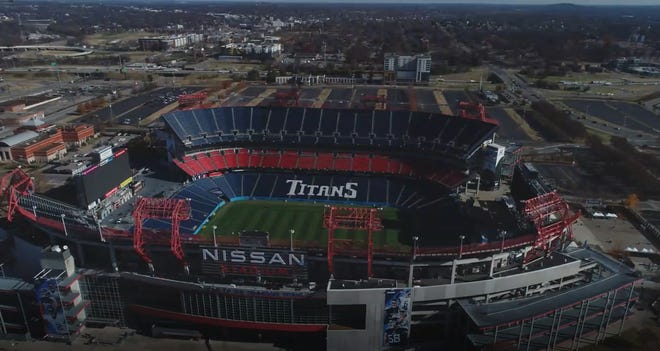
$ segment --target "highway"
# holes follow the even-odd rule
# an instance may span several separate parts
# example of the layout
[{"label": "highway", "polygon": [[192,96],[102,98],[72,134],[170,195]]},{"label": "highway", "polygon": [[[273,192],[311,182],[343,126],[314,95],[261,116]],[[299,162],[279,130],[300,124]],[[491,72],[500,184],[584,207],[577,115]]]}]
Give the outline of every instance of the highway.
[{"label": "highway", "polygon": [[[11,73],[12,72],[18,73],[35,72],[57,72],[79,74],[87,74],[100,73],[119,72],[122,67],[118,65],[100,66],[57,65],[59,66],[42,65],[41,66],[18,67],[5,69],[5,72]],[[150,73],[168,76],[169,75],[186,75],[198,73],[205,73],[226,74],[216,70],[187,69],[169,68],[160,68],[126,67],[126,72],[141,72]],[[248,71],[235,71],[231,74],[245,75]]]}]

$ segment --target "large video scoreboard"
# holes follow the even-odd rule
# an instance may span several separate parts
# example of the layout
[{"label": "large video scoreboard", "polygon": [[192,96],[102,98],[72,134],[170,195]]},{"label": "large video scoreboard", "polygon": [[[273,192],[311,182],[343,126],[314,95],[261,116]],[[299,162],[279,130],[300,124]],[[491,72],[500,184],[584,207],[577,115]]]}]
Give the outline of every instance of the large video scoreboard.
[{"label": "large video scoreboard", "polygon": [[125,148],[116,152],[99,163],[88,168],[76,177],[76,188],[80,205],[87,208],[96,201],[105,199],[110,196],[119,189],[131,183],[132,179],[132,172],[129,163],[128,154]]}]

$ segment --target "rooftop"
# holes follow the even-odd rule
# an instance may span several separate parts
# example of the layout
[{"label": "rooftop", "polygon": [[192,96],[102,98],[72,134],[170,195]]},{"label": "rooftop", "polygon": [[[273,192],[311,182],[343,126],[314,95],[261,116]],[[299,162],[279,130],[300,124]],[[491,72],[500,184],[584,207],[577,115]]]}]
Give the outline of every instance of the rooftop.
[{"label": "rooftop", "polygon": [[32,131],[25,131],[20,133],[10,136],[0,140],[0,145],[3,146],[12,147],[17,145],[34,139],[38,137],[39,133]]},{"label": "rooftop", "polygon": [[588,248],[579,248],[564,254],[569,257],[589,262],[596,262],[606,270],[605,276],[599,278],[595,276],[591,282],[570,289],[554,293],[549,293],[538,296],[485,304],[473,302],[467,298],[458,302],[478,328],[484,328],[505,325],[528,319],[552,312],[548,307],[566,307],[609,291],[618,289],[633,283],[640,279],[633,274],[633,270],[601,253]]}]

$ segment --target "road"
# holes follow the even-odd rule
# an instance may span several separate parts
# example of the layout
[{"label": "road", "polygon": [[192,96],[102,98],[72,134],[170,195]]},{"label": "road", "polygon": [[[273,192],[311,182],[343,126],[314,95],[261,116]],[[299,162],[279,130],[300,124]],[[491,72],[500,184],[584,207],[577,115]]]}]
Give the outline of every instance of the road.
[{"label": "road", "polygon": [[515,75],[507,71],[500,67],[493,65],[487,65],[488,69],[500,77],[507,88],[511,90],[516,91],[525,99],[531,102],[545,101],[545,98],[526,82]]},{"label": "road", "polygon": [[[106,73],[113,72],[119,72],[122,67],[118,65],[100,66],[59,65],[57,66],[33,66],[25,67],[7,68],[5,71],[9,73],[13,72],[17,73],[36,72],[56,72],[80,74]],[[219,70],[206,70],[192,69],[194,70],[171,68],[151,69],[136,67],[132,67],[130,68],[126,68],[129,72],[133,71],[138,72],[144,72],[156,74],[168,75],[172,74],[179,75],[187,75],[193,73],[211,73],[220,74]],[[247,71],[235,71],[231,74],[247,74]]]}]

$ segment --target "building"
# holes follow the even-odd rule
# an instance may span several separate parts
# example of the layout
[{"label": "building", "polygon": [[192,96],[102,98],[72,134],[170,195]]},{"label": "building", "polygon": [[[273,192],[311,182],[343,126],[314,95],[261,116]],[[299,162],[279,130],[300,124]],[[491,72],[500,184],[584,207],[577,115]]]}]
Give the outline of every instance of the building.
[{"label": "building", "polygon": [[0,276],[0,338],[19,340],[43,339],[69,341],[77,336],[84,328],[86,317],[86,309],[90,302],[84,300],[81,294],[80,281],[81,276],[77,271],[73,257],[66,246],[61,247],[56,245],[42,249],[40,261],[42,270],[28,281],[22,279]]},{"label": "building", "polygon": [[235,54],[236,52],[247,55],[253,54],[260,55],[262,54],[270,56],[276,56],[282,52],[282,45],[279,43],[275,43],[265,41],[261,43],[248,42],[242,43],[230,43],[223,46],[226,49]]},{"label": "building", "polygon": [[94,126],[86,125],[67,126],[45,134],[40,134],[34,131],[28,130],[0,140],[0,161],[8,161],[13,160],[27,163],[44,162],[48,162],[60,158],[66,154],[67,145],[73,145],[78,146],[90,139],[94,134]]},{"label": "building", "polygon": [[203,34],[191,33],[190,34],[170,36],[165,36],[141,38],[138,41],[141,48],[146,51],[164,51],[170,49],[182,48],[202,42],[204,38]]},{"label": "building", "polygon": [[425,55],[405,56],[392,53],[386,53],[384,59],[384,71],[386,79],[390,81],[422,83],[429,81],[431,69],[431,55]]}]

